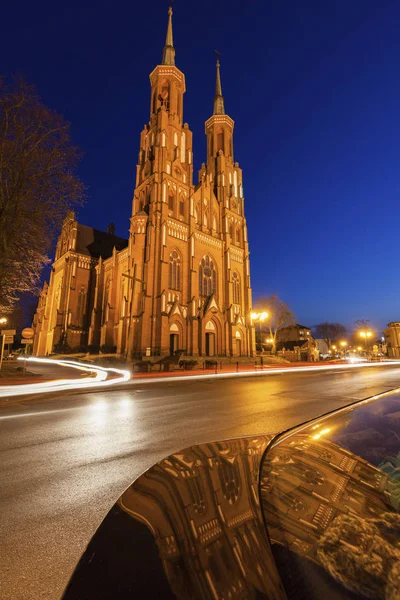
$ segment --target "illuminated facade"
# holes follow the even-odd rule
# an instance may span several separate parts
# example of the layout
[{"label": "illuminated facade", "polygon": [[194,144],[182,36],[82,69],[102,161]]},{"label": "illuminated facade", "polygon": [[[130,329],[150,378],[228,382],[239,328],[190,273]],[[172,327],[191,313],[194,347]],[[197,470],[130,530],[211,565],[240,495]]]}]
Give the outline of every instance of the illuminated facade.
[{"label": "illuminated facade", "polygon": [[[141,134],[129,236],[126,246],[115,247],[111,254],[86,257],[92,285],[90,289],[86,285],[86,298],[84,327],[87,343],[94,347],[115,348],[118,353],[129,356],[165,356],[180,350],[190,356],[252,356],[254,349],[254,332],[250,320],[251,302],[250,267],[241,170],[234,159],[233,144],[234,121],[225,113],[218,61],[213,115],[204,123],[207,142],[207,160],[200,168],[198,185],[193,184],[192,133],[183,119],[184,75],[175,65],[175,52],[172,35],[172,12],[170,8],[167,35],[162,61],[151,73],[150,119]],[[78,321],[78,297],[81,286],[77,285],[66,269],[58,276],[62,289],[58,297],[66,298],[65,304],[56,306],[55,277],[43,294],[35,320],[35,354],[51,353],[61,338],[72,348],[75,344],[71,326]],[[53,325],[58,320],[62,324],[57,331]],[[79,261],[78,257],[71,253],[71,261]],[[59,315],[52,321],[51,314]]]}]

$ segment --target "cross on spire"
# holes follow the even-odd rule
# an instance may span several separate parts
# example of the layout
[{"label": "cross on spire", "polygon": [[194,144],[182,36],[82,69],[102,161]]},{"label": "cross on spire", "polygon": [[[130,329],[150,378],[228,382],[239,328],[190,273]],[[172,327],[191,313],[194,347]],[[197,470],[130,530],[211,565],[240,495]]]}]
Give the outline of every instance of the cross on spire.
[{"label": "cross on spire", "polygon": [[165,46],[163,50],[162,65],[175,65],[175,50],[173,44],[172,16],[173,12],[172,8],[172,4],[173,0],[171,0],[171,4],[168,10],[168,23]]},{"label": "cross on spire", "polygon": [[222,93],[222,89],[220,73],[220,63],[219,59],[220,53],[218,50],[215,50],[216,54],[216,91],[214,101],[214,115],[219,114],[225,114],[224,103],[224,99]]}]

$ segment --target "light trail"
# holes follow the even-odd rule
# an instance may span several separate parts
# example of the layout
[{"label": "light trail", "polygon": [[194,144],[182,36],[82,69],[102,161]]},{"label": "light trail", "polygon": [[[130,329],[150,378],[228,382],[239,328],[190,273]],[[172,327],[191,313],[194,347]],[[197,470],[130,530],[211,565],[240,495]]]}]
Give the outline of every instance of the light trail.
[{"label": "light trail", "polygon": [[[124,382],[129,381],[131,377],[131,373],[126,370],[112,368],[108,368],[92,365],[87,365],[69,360],[60,360],[32,357],[26,358],[21,358],[18,360],[26,360],[31,363],[44,363],[72,368],[88,373],[88,378],[70,379],[62,379],[30,384],[0,386],[0,397],[12,397],[30,394],[45,393],[69,390],[84,389],[95,387],[104,387],[118,384]],[[115,375],[111,379],[109,375]]]},{"label": "light trail", "polygon": [[[133,384],[163,383],[167,380],[168,382],[199,381],[206,379],[217,379],[255,376],[260,377],[288,373],[304,373],[352,369],[375,368],[393,365],[400,366],[400,361],[392,361],[373,363],[352,363],[303,367],[285,367],[281,368],[267,367],[263,369],[239,372],[209,373],[194,375],[189,375],[146,377],[136,378],[127,370],[88,365],[69,360],[57,360],[48,358],[28,357],[26,361],[31,362],[45,363],[74,368],[92,375],[85,379],[63,379],[31,384],[0,386],[0,397],[12,397],[32,394],[93,388],[99,388],[111,386],[129,381]],[[110,379],[109,375],[116,375]],[[18,360],[25,360],[23,357]]]},{"label": "light trail", "polygon": [[201,374],[189,376],[168,376],[155,378],[150,377],[136,378],[133,376],[132,381],[139,384],[163,382],[168,379],[170,382],[179,381],[186,381],[189,379],[198,380],[214,378],[229,378],[255,376],[265,376],[288,373],[321,372],[321,371],[342,370],[356,368],[358,369],[376,367],[381,367],[393,365],[400,366],[400,361],[383,361],[375,363],[352,363],[306,367],[301,366],[297,367],[285,367],[281,368],[267,367],[262,369],[247,371],[235,372],[217,373]]}]

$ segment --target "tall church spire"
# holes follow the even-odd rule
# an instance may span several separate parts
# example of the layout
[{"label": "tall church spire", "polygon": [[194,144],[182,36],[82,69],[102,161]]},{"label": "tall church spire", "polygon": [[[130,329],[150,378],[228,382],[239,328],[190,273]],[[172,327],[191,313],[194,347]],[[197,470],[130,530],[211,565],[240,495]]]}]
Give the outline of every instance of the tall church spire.
[{"label": "tall church spire", "polygon": [[173,44],[172,19],[172,15],[173,13],[171,5],[168,11],[169,18],[168,16],[168,24],[166,38],[166,42],[163,50],[162,65],[175,65],[175,50]]},{"label": "tall church spire", "polygon": [[222,94],[222,90],[220,72],[220,63],[217,57],[216,68],[216,92],[214,100],[214,109],[213,114],[218,115],[225,114],[224,103],[224,99]]}]

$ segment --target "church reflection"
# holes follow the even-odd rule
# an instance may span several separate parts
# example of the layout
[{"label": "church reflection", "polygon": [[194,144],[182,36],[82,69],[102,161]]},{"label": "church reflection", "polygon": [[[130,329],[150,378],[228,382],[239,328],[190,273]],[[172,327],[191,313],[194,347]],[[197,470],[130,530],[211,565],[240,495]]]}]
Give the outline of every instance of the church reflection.
[{"label": "church reflection", "polygon": [[251,599],[262,598],[284,598],[279,578],[275,570],[266,566],[271,564],[271,555],[266,538],[259,504],[258,483],[260,463],[264,451],[272,436],[260,436],[215,443],[203,444],[173,455],[160,462],[143,475],[124,493],[119,502],[120,507],[136,519],[146,524],[153,533],[166,576],[175,595],[178,599],[201,598]]},{"label": "church reflection", "polygon": [[[385,472],[335,443],[309,434],[299,434],[287,439],[263,455],[272,436],[261,436],[200,445],[175,454],[160,462],[139,478],[120,498],[119,506],[134,519],[146,525],[153,534],[166,577],[175,596],[180,599],[197,598],[233,599],[240,598],[283,598],[294,594],[289,585],[296,586],[296,598],[321,598],[324,593],[330,598],[372,597],[393,598],[398,596],[384,593],[386,589],[398,590],[394,566],[399,563],[400,551],[388,532],[400,527],[399,515],[393,511],[388,483],[389,477]],[[266,538],[263,517],[268,528],[270,547]]]}]

